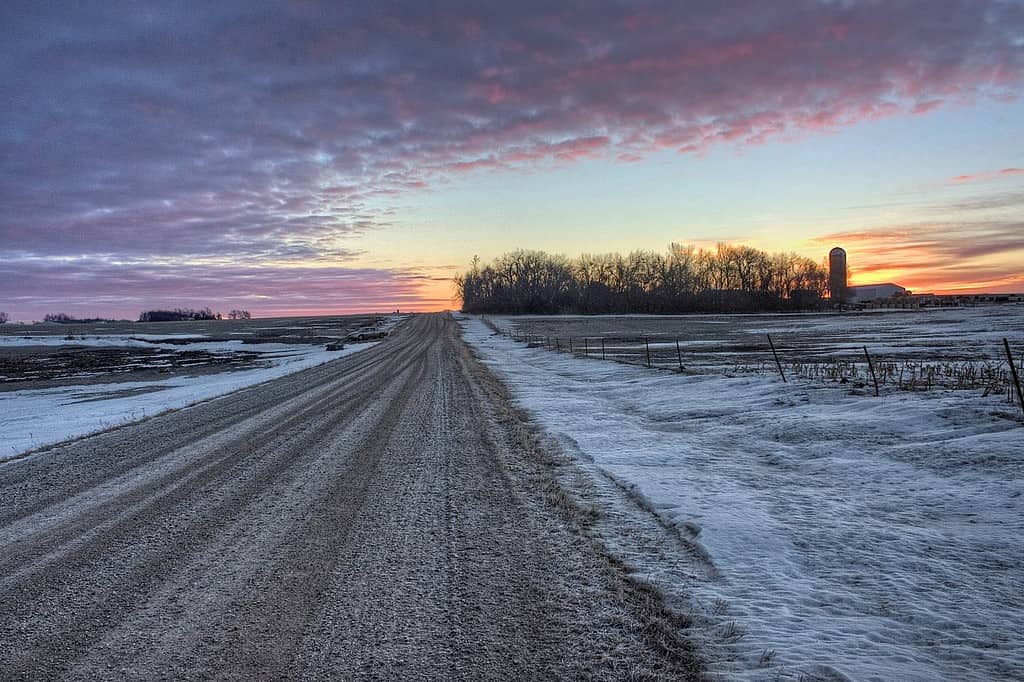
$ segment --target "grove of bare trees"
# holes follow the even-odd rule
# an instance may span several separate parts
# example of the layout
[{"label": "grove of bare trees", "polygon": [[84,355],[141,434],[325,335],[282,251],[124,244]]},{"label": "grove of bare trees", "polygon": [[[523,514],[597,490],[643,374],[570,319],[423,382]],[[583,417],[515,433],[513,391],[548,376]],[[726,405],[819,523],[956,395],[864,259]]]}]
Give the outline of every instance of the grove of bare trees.
[{"label": "grove of bare trees", "polygon": [[141,312],[138,322],[192,321],[203,321],[220,319],[220,315],[213,313],[209,307],[199,310],[178,308],[171,310],[153,310]]},{"label": "grove of bare trees", "polygon": [[668,252],[635,251],[624,256],[620,254],[581,255],[573,260],[539,251],[520,250],[505,254],[484,265],[475,257],[468,272],[456,276],[455,283],[464,311],[474,313],[543,314],[566,313],[594,314],[616,313],[746,312],[807,309],[821,305],[828,281],[826,269],[811,259],[792,253],[768,253],[748,246],[719,244],[715,250],[672,244]]}]

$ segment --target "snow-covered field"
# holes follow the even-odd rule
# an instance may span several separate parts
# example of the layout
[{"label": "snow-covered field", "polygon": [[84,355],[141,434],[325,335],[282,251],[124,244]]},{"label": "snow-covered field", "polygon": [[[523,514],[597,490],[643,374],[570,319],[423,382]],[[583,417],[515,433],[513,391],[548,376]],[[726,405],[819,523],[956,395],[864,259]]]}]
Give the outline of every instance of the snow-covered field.
[{"label": "snow-covered field", "polygon": [[[163,335],[147,334],[133,334],[129,336],[113,334],[89,334],[73,335],[37,334],[35,335],[0,335],[0,348],[23,346],[56,347],[71,345],[101,347],[140,347],[147,348],[160,347],[159,340],[189,341],[198,343],[207,336],[200,334],[167,334]],[[215,346],[216,351],[228,348],[240,348],[242,344],[229,342],[232,346],[222,344]],[[202,349],[200,345],[195,349]]]},{"label": "snow-covered field", "polygon": [[[979,391],[888,392],[877,398],[844,385],[801,380],[784,383],[768,375],[679,374],[569,356],[498,337],[477,318],[463,318],[466,338],[509,385],[517,401],[596,477],[612,477],[696,546],[698,559],[713,562],[713,570],[687,573],[684,558],[670,556],[637,568],[697,616],[693,634],[713,656],[711,670],[729,679],[983,680],[1020,678],[1024,661],[1024,427],[1003,394],[982,398]],[[916,338],[948,338],[951,328],[931,329],[918,324]]]},{"label": "snow-covered field", "polygon": [[[0,392],[0,463],[27,451],[148,417],[172,409],[176,409],[336,359],[372,347],[376,343],[361,343],[350,345],[339,351],[326,351],[322,345],[266,343],[244,346],[241,341],[201,341],[205,336],[192,334],[132,335],[91,334],[75,336],[71,341],[60,335],[0,336],[0,346],[40,346],[57,347],[70,344],[78,346],[158,348],[170,352],[183,349],[213,353],[228,353],[243,350],[259,354],[259,360],[252,369],[176,377],[155,381],[70,384],[58,387]],[[195,340],[183,347],[173,344],[156,344],[141,340],[149,338]],[[391,316],[380,326],[390,331],[407,316]]]},{"label": "snow-covered field", "polygon": [[[0,431],[4,437],[0,452],[0,463],[20,453],[148,417],[172,409],[180,408],[357,352],[375,344],[360,344],[349,346],[340,351],[328,352],[321,347],[278,344],[262,344],[256,348],[264,355],[270,366],[233,372],[173,378],[165,380],[79,385],[45,389],[0,392]],[[219,344],[200,344],[204,346],[234,346],[238,341]]]}]

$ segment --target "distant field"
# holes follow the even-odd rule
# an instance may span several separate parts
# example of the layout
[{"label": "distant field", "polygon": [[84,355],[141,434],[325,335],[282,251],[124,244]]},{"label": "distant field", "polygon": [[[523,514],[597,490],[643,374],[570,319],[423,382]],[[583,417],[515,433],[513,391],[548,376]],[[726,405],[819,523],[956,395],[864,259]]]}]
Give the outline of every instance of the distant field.
[{"label": "distant field", "polygon": [[306,346],[324,345],[340,341],[352,330],[374,323],[382,317],[375,315],[180,322],[0,325],[0,391],[88,383],[157,380],[176,376],[206,374],[263,367],[270,365],[275,354],[267,344]]},{"label": "distant field", "polygon": [[354,315],[328,317],[161,323],[132,323],[69,325],[0,326],[0,431],[4,436],[0,461],[33,449],[192,404],[337,359],[372,346],[376,343],[339,343],[352,330],[378,323],[389,330],[405,319],[399,316]]},{"label": "distant field", "polygon": [[106,335],[143,337],[149,339],[182,339],[193,336],[202,336],[205,341],[241,340],[248,343],[274,342],[279,343],[322,343],[333,340],[355,328],[372,323],[384,316],[373,314],[341,316],[273,318],[235,320],[164,322],[122,322],[75,324],[0,324],[0,338],[14,336],[26,337],[80,335]]},{"label": "distant field", "polygon": [[1015,349],[1015,362],[1024,365],[1024,305],[1009,304],[970,308],[870,311],[840,314],[780,314],[652,316],[487,316],[495,326],[535,345],[547,346],[581,355],[605,359],[646,365],[648,348],[653,366],[677,369],[681,363],[687,371],[777,372],[767,338],[769,333],[787,373],[837,379],[866,378],[865,345],[876,362],[882,382],[921,385],[939,384],[954,387],[985,388],[993,380],[1005,389],[1007,363],[1001,339],[1007,338]]}]

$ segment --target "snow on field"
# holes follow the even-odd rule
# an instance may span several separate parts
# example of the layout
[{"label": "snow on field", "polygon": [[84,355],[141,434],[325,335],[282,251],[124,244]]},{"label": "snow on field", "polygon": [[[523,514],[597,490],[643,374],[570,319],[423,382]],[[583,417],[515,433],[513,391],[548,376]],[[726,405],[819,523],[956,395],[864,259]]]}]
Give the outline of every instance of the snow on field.
[{"label": "snow on field", "polygon": [[[259,352],[267,366],[247,370],[174,378],[158,381],[130,382],[65,386],[59,388],[0,392],[0,433],[4,434],[0,448],[0,462],[27,451],[154,415],[169,409],[179,408],[323,363],[372,347],[375,343],[362,343],[349,346],[340,351],[325,351],[322,346],[279,344],[262,344],[244,347],[248,350]],[[189,343],[188,350],[206,350],[212,352],[237,350],[243,347],[240,341]],[[124,338],[100,337],[94,345],[125,345]],[[75,345],[84,343],[76,338]]]},{"label": "snow on field", "polygon": [[[205,339],[207,335],[189,334],[169,334],[163,335],[143,334],[121,335],[73,335],[69,337],[60,335],[49,334],[41,335],[0,335],[0,347],[31,346],[43,346],[50,347],[71,345],[82,346],[109,347],[135,347],[158,348],[164,347],[175,348],[173,344],[150,343],[149,340],[176,340]],[[198,346],[189,345],[198,350]]]},{"label": "snow on field", "polygon": [[[730,679],[981,680],[1018,678],[1024,667],[1024,431],[1004,397],[981,398],[980,391],[914,393],[894,392],[879,398],[833,384],[783,383],[769,376],[683,375],[608,362],[573,358],[494,335],[478,318],[463,318],[465,337],[508,384],[516,399],[593,474],[611,476],[704,550],[717,569],[715,578],[695,579],[675,587],[706,626],[693,628],[698,639],[734,620],[739,630],[732,642],[706,641],[704,650],[716,653],[710,669]],[[665,575],[664,565],[638,566],[638,571]]]},{"label": "snow on field", "polygon": [[765,334],[771,335],[784,361],[821,361],[823,357],[850,355],[859,357],[865,345],[879,359],[907,359],[931,362],[953,360],[1004,361],[1002,339],[1024,340],[1024,304],[962,308],[937,308],[914,310],[872,310],[840,314],[818,313],[711,315],[535,316],[487,316],[501,328],[552,338],[558,336],[566,344],[566,337],[590,338],[592,345],[604,336],[610,343],[617,337],[627,337],[635,350],[643,337],[650,336],[652,348],[674,348],[674,341],[678,338],[686,362],[703,366],[721,363],[723,354],[738,357],[731,346],[765,346]]}]

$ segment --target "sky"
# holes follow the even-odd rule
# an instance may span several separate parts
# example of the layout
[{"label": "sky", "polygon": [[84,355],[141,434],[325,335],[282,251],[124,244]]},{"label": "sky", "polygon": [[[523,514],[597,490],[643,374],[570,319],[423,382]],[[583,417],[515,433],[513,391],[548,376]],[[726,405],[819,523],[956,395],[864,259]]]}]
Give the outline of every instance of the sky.
[{"label": "sky", "polygon": [[583,2],[258,2],[176,3],[3,1],[0,12],[0,307],[14,319],[38,319],[47,313],[135,318],[141,310],[165,307],[243,308],[258,316],[455,308],[451,278],[477,254],[485,261],[518,247],[567,254],[668,248],[669,244],[743,243],[773,251],[795,251],[822,261],[834,245],[847,249],[853,284],[892,281],[916,291],[1024,291],[1024,0]]}]

